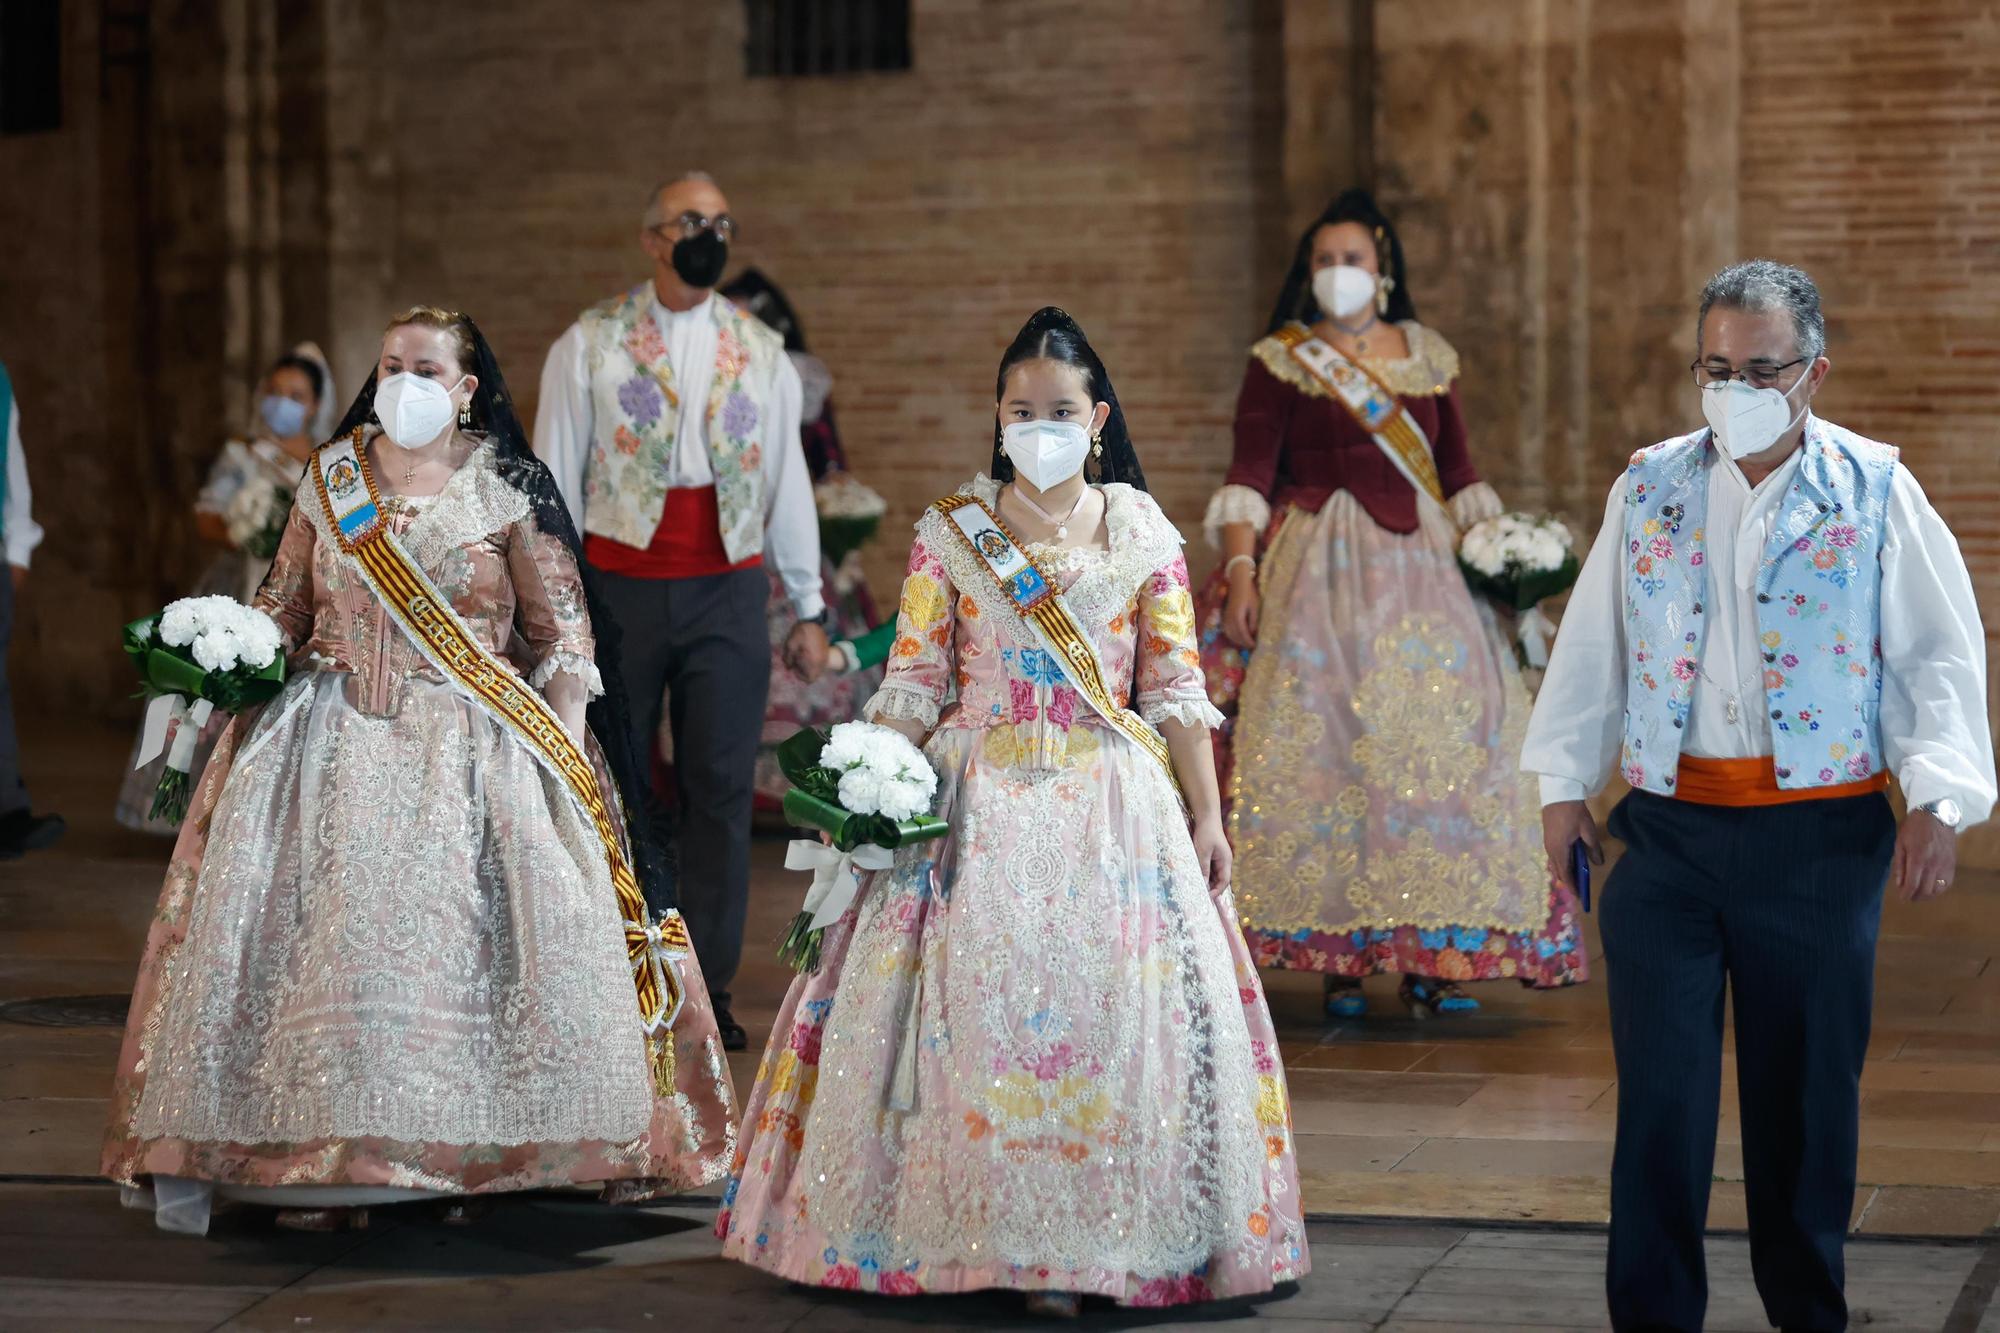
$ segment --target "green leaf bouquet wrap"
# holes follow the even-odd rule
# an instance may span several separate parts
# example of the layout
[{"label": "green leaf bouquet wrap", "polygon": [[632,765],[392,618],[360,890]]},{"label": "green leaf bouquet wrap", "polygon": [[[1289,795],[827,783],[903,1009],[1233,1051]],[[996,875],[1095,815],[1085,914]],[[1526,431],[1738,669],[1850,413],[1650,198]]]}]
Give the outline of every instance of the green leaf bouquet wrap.
[{"label": "green leaf bouquet wrap", "polygon": [[281,634],[268,616],[225,596],[180,599],[156,616],[139,619],[123,627],[123,648],[141,676],[141,696],[149,700],[136,767],[143,767],[164,752],[167,759],[150,812],[151,816],[177,822],[186,816],[193,778],[189,770],[198,734],[215,710],[233,714],[268,701],[282,689],[286,672]]},{"label": "green leaf bouquet wrap", "polygon": [[826,842],[797,841],[788,848],[787,868],[813,871],[814,882],[780,946],[779,957],[800,972],[817,971],[824,928],[845,913],[858,893],[861,873],[888,869],[896,849],[945,835],[950,825],[930,813],[938,785],[936,774],[917,747],[899,733],[876,724],[858,722],[839,725],[828,734],[808,727],[777,747],[780,767],[793,786],[782,802],[786,817],[794,824],[823,831]]}]

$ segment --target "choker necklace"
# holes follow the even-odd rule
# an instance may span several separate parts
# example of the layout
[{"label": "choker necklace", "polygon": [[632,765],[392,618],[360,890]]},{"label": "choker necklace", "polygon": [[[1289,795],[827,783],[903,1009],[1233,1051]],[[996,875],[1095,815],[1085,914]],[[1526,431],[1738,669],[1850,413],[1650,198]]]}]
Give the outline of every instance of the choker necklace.
[{"label": "choker necklace", "polygon": [[1370,344],[1362,335],[1375,328],[1382,321],[1371,312],[1367,321],[1356,328],[1350,328],[1329,314],[1328,319],[1334,328],[1354,341],[1356,352],[1363,355],[1368,352]]},{"label": "choker necklace", "polygon": [[1045,510],[1023,492],[1017,485],[1012,492],[1019,501],[1048,523],[1056,527],[1058,541],[1066,541],[1069,534],[1068,524],[1074,519],[1084,500],[1090,493],[1090,487],[1086,484],[1066,515],[1059,519]]}]

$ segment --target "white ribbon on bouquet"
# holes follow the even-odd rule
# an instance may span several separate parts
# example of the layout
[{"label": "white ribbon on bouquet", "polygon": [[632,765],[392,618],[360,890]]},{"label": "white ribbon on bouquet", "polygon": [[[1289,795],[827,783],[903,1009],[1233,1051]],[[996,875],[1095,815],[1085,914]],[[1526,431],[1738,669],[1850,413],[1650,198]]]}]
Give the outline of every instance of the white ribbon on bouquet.
[{"label": "white ribbon on bouquet", "polygon": [[853,904],[858,893],[862,871],[888,870],[893,864],[893,853],[888,849],[868,843],[846,853],[817,841],[797,840],[788,845],[785,864],[788,870],[813,872],[813,882],[807,893],[802,910],[812,915],[811,929],[822,929],[839,920]]},{"label": "white ribbon on bouquet", "polygon": [[1551,642],[1556,632],[1556,626],[1537,604],[1520,615],[1517,627],[1517,638],[1527,665],[1536,669],[1545,669],[1549,663]]},{"label": "white ribbon on bouquet", "polygon": [[[145,714],[140,746],[135,768],[143,768],[165,750],[167,768],[183,773],[189,772],[199,735],[212,714],[215,707],[210,700],[198,698],[192,701],[179,694],[161,694],[152,699]],[[175,727],[171,749],[166,745],[169,726]]]}]

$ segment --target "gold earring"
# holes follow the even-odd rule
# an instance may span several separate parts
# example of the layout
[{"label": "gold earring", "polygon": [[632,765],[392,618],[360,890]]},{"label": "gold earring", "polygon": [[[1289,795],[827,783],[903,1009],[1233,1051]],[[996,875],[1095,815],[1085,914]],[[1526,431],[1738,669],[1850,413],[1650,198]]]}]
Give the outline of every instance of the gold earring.
[{"label": "gold earring", "polygon": [[1389,307],[1390,295],[1396,284],[1393,278],[1385,275],[1378,282],[1376,301],[1378,315],[1386,316]]},{"label": "gold earring", "polygon": [[1092,436],[1092,457],[1101,459],[1103,455],[1104,451],[1101,432]]},{"label": "gold earring", "polygon": [[469,397],[460,407],[458,415],[458,421],[461,428],[469,428],[472,420],[470,401]]}]

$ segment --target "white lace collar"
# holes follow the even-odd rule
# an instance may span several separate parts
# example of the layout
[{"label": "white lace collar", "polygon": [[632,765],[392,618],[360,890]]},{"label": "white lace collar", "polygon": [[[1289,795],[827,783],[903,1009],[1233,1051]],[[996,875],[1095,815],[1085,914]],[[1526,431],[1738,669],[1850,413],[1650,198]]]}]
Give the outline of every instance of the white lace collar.
[{"label": "white lace collar", "polygon": [[[496,447],[489,441],[482,441],[437,494],[428,497],[403,497],[416,502],[417,514],[399,540],[419,567],[427,571],[436,570],[453,551],[512,525],[532,512],[528,496],[508,484],[498,471]],[[330,540],[335,536],[327,522],[323,505],[315,504],[310,508],[322,538]]]},{"label": "white lace collar", "polygon": [[[1177,557],[1183,539],[1151,496],[1128,485],[1115,483],[1098,488],[1105,497],[1109,550],[1086,564],[1076,582],[1064,593],[1064,601],[1088,630],[1098,631],[1126,612],[1145,583]],[[961,594],[969,595],[991,624],[1020,626],[1020,615],[998,587],[984,564],[969,550],[952,525],[933,510],[927,510],[918,526],[927,546],[938,555]],[[1001,484],[982,473],[957,490],[960,495],[972,495],[996,511]]]}]

